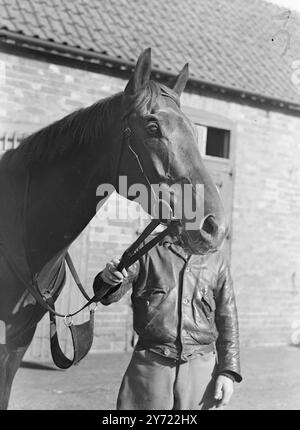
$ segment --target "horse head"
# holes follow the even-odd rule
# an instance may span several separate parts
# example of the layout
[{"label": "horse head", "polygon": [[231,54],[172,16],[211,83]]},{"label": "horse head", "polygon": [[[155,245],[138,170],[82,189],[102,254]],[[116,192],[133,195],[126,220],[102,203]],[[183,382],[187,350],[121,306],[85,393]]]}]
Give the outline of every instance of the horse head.
[{"label": "horse head", "polygon": [[187,63],[179,74],[172,89],[151,80],[151,52],[149,48],[140,55],[133,74],[127,85],[123,94],[123,123],[124,141],[120,156],[118,168],[118,175],[126,177],[128,187],[142,182],[148,191],[148,198],[138,200],[147,212],[164,220],[169,217],[180,219],[181,223],[181,242],[190,252],[202,254],[212,252],[221,245],[225,237],[227,230],[223,206],[217,189],[206,169],[197,146],[197,134],[195,126],[180,109],[180,98],[188,79],[189,74]]}]

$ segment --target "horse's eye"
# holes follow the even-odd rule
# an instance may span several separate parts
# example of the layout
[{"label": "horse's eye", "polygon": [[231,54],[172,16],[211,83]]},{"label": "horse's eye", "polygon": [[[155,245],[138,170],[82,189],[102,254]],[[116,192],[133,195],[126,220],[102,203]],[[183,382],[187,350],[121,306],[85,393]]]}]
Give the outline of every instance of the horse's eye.
[{"label": "horse's eye", "polygon": [[147,133],[152,136],[156,136],[158,135],[160,130],[159,131],[159,127],[157,123],[153,122],[149,123],[146,127]]}]

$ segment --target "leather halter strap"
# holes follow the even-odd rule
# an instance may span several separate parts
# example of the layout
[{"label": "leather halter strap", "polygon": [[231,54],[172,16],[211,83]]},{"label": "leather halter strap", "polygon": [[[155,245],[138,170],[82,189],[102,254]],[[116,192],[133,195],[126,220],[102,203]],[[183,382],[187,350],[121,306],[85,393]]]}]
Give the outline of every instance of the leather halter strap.
[{"label": "leather halter strap", "polygon": [[162,203],[169,207],[171,219],[167,223],[167,227],[155,237],[137,251],[137,249],[141,244],[161,222],[161,220],[154,218],[146,227],[141,234],[132,245],[129,246],[123,254],[120,262],[117,268],[120,272],[123,268],[127,269],[152,248],[168,234],[173,230],[175,225],[177,226],[181,222],[178,220],[173,218],[173,211],[169,204],[164,200],[158,198],[141,162],[140,158],[136,152],[132,147],[130,140],[132,133],[128,123],[129,112],[122,117],[125,123],[123,134],[123,140],[118,162],[117,175],[115,182],[116,185],[118,182],[118,173],[120,169],[120,166],[125,147],[126,145],[133,155],[145,180],[149,187],[153,196],[157,206]]},{"label": "leather halter strap", "polygon": [[[31,273],[28,255],[28,246],[26,222],[27,216],[27,208],[30,184],[30,173],[29,171],[26,180],[24,196],[23,225],[23,239],[26,259],[31,281],[25,280],[15,264],[13,259],[0,241],[0,251],[6,260],[11,270],[23,285],[31,294],[39,305],[49,312],[50,322],[50,337],[52,358],[55,364],[62,369],[66,369],[73,365],[78,363],[89,351],[92,345],[94,325],[94,315],[97,305],[92,308],[91,305],[96,303],[100,300],[102,296],[98,294],[90,298],[84,290],[70,256],[67,252],[65,258],[71,273],[79,289],[88,302],[74,313],[70,313],[66,315],[56,312],[54,300],[52,294],[48,291],[41,293],[38,283],[38,274],[34,275]],[[164,237],[178,224],[178,220],[171,220],[165,229],[141,248],[137,250],[143,242],[160,223],[159,219],[153,219],[133,244],[128,247],[122,256],[118,268],[120,270],[130,267],[133,263],[139,259],[160,241]],[[60,347],[57,334],[56,320],[56,316],[64,318],[65,323],[70,330],[72,338],[74,353],[73,359],[68,359],[62,351]],[[162,202],[168,204],[164,201],[158,199],[137,154],[132,147],[129,140],[131,131],[128,126],[124,128],[122,147],[120,153],[117,171],[119,171],[120,163],[126,142],[129,149],[135,157],[141,171],[155,198],[156,203]],[[73,324],[72,317],[88,307],[90,314],[90,319],[83,324],[77,325]],[[173,209],[169,206],[171,215]]]},{"label": "leather halter strap", "polygon": [[[2,252],[6,259],[12,271],[40,305],[52,314],[59,317],[70,320],[70,319],[94,303],[98,302],[100,299],[99,295],[90,298],[86,293],[81,283],[75,268],[72,262],[70,255],[67,252],[65,259],[72,275],[77,285],[81,292],[87,300],[87,303],[75,312],[67,314],[62,314],[56,311],[51,301],[48,300],[49,295],[41,292],[38,285],[37,274],[34,276],[30,271],[31,277],[31,283],[25,280],[20,273],[13,260],[4,249],[2,245]],[[161,222],[157,219],[153,219],[133,244],[128,248],[126,250],[122,256],[119,265],[127,268],[140,258],[161,240],[165,236],[172,230],[175,224],[177,225],[178,221],[176,220],[171,221],[165,230],[160,233],[153,239],[149,242],[135,254],[134,252],[149,235]],[[27,252],[28,248],[26,221],[27,207],[30,185],[30,173],[28,173],[25,188],[24,202],[23,223],[23,237],[28,269],[30,270],[29,260]],[[150,186],[152,187],[150,182],[145,173],[141,163],[136,153],[137,159],[142,172]],[[124,140],[129,139],[130,134],[127,126],[124,131]],[[124,150],[124,141],[122,151]],[[127,145],[131,145],[129,141]]]},{"label": "leather halter strap", "polygon": [[[133,148],[130,142],[130,137],[132,133],[132,132],[128,124],[128,121],[126,117],[125,120],[125,126],[126,126],[123,134],[124,136],[124,142],[134,157],[143,176],[150,189],[156,203],[158,200],[158,198],[148,177],[137,153],[136,152]],[[119,167],[120,165],[122,156],[124,151],[124,145],[125,147],[124,143],[123,146],[120,157],[119,162]],[[119,172],[119,168],[118,166],[118,170]],[[171,208],[170,209],[172,212]]]},{"label": "leather halter strap", "polygon": [[123,268],[127,269],[149,251],[158,243],[168,234],[173,231],[175,222],[170,222],[166,228],[155,236],[155,237],[145,244],[144,246],[137,250],[140,245],[151,233],[160,223],[159,221],[155,219],[150,222],[147,226],[142,233],[132,245],[126,249],[126,250],[123,254],[119,264],[117,268],[120,272]]}]

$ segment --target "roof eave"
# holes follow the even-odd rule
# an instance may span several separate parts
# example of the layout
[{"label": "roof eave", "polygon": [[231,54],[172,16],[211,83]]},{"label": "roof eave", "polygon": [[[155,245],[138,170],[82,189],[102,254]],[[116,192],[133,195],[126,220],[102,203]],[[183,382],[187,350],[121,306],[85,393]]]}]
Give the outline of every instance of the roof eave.
[{"label": "roof eave", "polygon": [[[120,71],[132,71],[135,66],[135,62],[119,58],[113,57],[91,50],[87,50],[58,43],[53,41],[43,40],[39,38],[29,36],[4,29],[0,29],[0,40],[8,44],[15,44],[24,48],[34,49],[38,52],[42,51],[47,52],[64,57],[71,57],[77,60],[85,62],[97,63],[108,70],[117,69]],[[206,89],[218,94],[233,96],[237,97],[243,100],[249,100],[260,105],[268,104],[276,108],[289,110],[295,112],[300,112],[300,104],[284,100],[269,97],[256,93],[245,91],[241,89],[224,86],[203,80],[194,77],[190,77],[189,82],[189,87],[197,87],[201,89]],[[152,71],[153,75],[157,77],[174,78],[178,75],[174,72],[165,70],[153,66]]]}]

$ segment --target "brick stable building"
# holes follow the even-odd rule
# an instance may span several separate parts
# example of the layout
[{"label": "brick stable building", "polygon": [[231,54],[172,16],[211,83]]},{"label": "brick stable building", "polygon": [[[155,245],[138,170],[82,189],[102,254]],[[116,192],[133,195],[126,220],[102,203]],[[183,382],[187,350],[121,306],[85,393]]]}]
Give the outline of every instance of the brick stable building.
[{"label": "brick stable building", "polygon": [[[300,318],[300,171],[300,90],[297,86],[297,62],[300,58],[300,21],[296,14],[259,0],[249,2],[242,0],[225,1],[193,0],[138,1],[53,0],[0,0],[0,151],[16,145],[23,134],[28,134],[80,107],[86,106],[104,97],[123,90],[138,55],[145,47],[152,46],[153,78],[168,84],[187,60],[190,64],[190,81],[181,99],[183,108],[199,129],[199,149],[222,195],[232,228],[223,250],[230,258],[238,305],[242,345],[290,343],[291,323]],[[74,262],[85,285],[90,289],[95,275],[111,257],[119,255],[135,237],[140,225],[132,221],[107,219],[100,212],[72,246]],[[102,307],[97,311],[96,334],[93,349],[99,351],[120,351],[130,347],[131,313],[128,298],[107,308]],[[40,324],[27,356],[48,359],[48,323],[46,318]],[[82,302],[70,278],[59,301],[60,310],[74,309]],[[111,211],[114,206],[114,195],[107,204]],[[64,337],[64,347],[68,350],[69,340]]]}]

